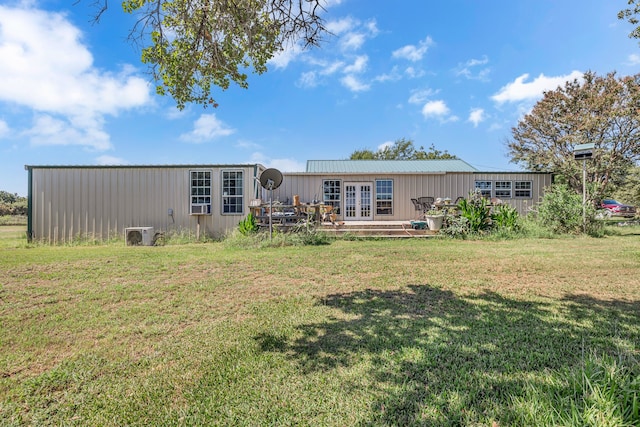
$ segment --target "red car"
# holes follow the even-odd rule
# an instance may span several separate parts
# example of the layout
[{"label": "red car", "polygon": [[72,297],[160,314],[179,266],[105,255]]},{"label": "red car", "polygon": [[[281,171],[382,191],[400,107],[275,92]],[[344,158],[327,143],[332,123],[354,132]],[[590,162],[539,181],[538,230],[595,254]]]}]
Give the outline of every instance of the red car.
[{"label": "red car", "polygon": [[612,199],[604,199],[601,203],[601,207],[607,211],[608,211],[607,216],[618,216],[630,218],[634,217],[636,214],[636,207],[624,204]]}]

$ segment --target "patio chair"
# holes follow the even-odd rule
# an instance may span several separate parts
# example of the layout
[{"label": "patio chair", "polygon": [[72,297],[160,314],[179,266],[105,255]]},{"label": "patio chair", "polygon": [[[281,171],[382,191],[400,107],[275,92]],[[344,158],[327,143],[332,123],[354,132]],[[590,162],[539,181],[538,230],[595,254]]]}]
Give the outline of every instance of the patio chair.
[{"label": "patio chair", "polygon": [[418,202],[422,205],[424,212],[428,211],[428,210],[432,209],[435,201],[434,197],[418,197]]},{"label": "patio chair", "polygon": [[411,198],[411,202],[413,203],[415,211],[416,211],[416,219],[421,218],[425,211],[422,205],[417,201],[419,200],[415,198]]}]

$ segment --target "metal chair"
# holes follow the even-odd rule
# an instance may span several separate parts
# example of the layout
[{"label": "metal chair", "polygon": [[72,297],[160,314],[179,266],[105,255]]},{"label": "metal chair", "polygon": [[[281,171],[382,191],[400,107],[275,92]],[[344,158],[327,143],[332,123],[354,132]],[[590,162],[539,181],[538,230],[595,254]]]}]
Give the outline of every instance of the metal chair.
[{"label": "metal chair", "polygon": [[421,218],[425,211],[421,203],[418,202],[418,199],[414,198],[411,198],[411,202],[413,203],[415,211],[420,213],[416,213],[416,219]]},{"label": "metal chair", "polygon": [[433,207],[435,201],[434,197],[418,197],[418,202],[422,205],[424,213],[425,212],[429,210]]}]

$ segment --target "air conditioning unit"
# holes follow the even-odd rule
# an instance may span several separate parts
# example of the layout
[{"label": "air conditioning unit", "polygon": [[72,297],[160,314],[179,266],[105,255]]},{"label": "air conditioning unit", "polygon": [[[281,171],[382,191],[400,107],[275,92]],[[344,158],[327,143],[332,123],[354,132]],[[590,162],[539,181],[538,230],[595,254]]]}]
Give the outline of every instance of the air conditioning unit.
[{"label": "air conditioning unit", "polygon": [[193,215],[210,215],[211,213],[211,204],[192,204],[190,214]]},{"label": "air conditioning unit", "polygon": [[125,229],[125,237],[127,246],[152,246],[154,243],[154,227],[129,227]]}]

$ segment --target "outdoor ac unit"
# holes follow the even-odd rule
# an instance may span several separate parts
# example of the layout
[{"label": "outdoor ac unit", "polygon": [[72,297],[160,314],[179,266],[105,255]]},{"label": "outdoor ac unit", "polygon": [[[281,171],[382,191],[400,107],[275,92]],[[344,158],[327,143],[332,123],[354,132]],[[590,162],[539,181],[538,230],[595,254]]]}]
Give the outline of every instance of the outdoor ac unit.
[{"label": "outdoor ac unit", "polygon": [[211,213],[211,204],[192,204],[191,207],[191,215],[210,215]]},{"label": "outdoor ac unit", "polygon": [[127,246],[152,246],[154,243],[154,227],[129,227],[125,229],[125,234],[126,242]]}]

